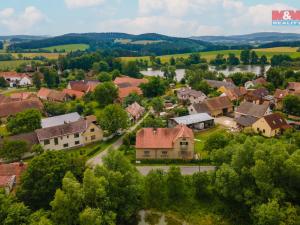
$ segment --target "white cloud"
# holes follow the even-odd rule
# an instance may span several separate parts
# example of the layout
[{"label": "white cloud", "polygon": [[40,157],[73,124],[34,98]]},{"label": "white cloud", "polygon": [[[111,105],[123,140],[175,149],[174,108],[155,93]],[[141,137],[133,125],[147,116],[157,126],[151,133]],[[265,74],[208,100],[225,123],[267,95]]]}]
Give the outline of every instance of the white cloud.
[{"label": "white cloud", "polygon": [[104,0],[65,0],[65,4],[66,4],[68,8],[75,8],[90,7],[100,5],[104,3],[106,1]]},{"label": "white cloud", "polygon": [[13,15],[14,13],[14,9],[12,8],[6,8],[0,11],[0,18],[7,17],[9,17]]},{"label": "white cloud", "polygon": [[141,16],[133,19],[124,19],[103,21],[98,25],[99,30],[105,32],[114,32],[114,31],[131,33],[133,34],[137,34],[153,32],[170,35],[177,36],[183,36],[187,37],[193,35],[213,35],[220,34],[222,30],[219,26],[212,26],[200,25],[198,21],[188,21],[177,18],[173,18],[165,16]]},{"label": "white cloud", "polygon": [[27,6],[22,13],[18,14],[16,14],[14,9],[5,9],[4,14],[1,10],[3,16],[0,19],[0,25],[4,26],[5,27],[10,31],[15,33],[22,32],[28,33],[28,29],[32,28],[33,27],[37,24],[44,20],[46,18],[40,10],[33,6]]}]

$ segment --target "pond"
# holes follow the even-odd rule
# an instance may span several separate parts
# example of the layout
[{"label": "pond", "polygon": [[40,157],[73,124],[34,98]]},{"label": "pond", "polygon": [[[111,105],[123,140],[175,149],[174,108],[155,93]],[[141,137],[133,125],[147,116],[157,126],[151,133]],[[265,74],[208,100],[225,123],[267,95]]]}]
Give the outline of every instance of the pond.
[{"label": "pond", "polygon": [[[269,65],[265,66],[263,70],[261,66],[249,65],[241,65],[239,66],[232,67],[228,67],[225,69],[220,69],[220,70],[213,66],[209,66],[209,70],[212,71],[216,71],[224,74],[226,77],[233,73],[238,72],[250,72],[254,73],[259,76],[260,75],[263,73],[261,72],[265,73],[269,70],[271,66]],[[149,70],[140,71],[143,75],[148,76],[158,76],[162,77],[164,76],[162,71],[158,70],[153,70],[150,68],[147,69]],[[185,69],[176,69],[176,77],[177,81],[180,81],[185,75]]]},{"label": "pond", "polygon": [[182,221],[170,216],[167,216],[163,213],[141,210],[139,213],[139,217],[140,219],[138,225],[188,225],[186,222]]}]

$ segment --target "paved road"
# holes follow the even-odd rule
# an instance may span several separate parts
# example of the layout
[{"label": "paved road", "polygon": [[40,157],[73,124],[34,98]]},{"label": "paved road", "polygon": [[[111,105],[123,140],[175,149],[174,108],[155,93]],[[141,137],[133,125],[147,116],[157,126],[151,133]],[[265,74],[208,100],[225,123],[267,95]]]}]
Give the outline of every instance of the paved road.
[{"label": "paved road", "polygon": [[[179,166],[180,170],[181,168],[181,173],[184,175],[191,175],[198,172],[203,172],[216,170],[214,169],[217,167],[213,166]],[[137,166],[138,171],[143,175],[145,176],[146,175],[152,170],[155,169],[160,169],[166,172],[169,170],[170,166]]]},{"label": "paved road", "polygon": [[[101,165],[103,164],[102,159],[107,155],[109,150],[111,149],[115,150],[119,148],[122,145],[124,136],[123,134],[122,136],[109,146],[103,151],[101,152],[97,155],[87,161],[87,165],[90,167],[94,168],[97,165]],[[147,112],[142,119],[141,119],[135,124],[131,127],[126,130],[125,134],[134,131],[142,122],[149,114],[149,112]]]}]

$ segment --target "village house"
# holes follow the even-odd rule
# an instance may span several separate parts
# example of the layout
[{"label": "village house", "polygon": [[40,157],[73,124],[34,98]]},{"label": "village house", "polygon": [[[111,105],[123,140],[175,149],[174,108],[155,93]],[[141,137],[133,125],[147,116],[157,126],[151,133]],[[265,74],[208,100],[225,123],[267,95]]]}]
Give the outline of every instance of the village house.
[{"label": "village house", "polygon": [[91,122],[84,119],[75,122],[67,123],[61,125],[39,129],[35,131],[37,135],[39,142],[45,150],[59,150],[73,148],[86,145],[97,141],[101,141],[103,137],[103,133],[102,129],[95,124]]},{"label": "village house", "polygon": [[265,104],[259,105],[249,102],[243,102],[237,108],[235,112],[235,118],[238,118],[242,116],[249,116],[257,118],[260,118],[271,113],[271,111],[268,104]]},{"label": "village house", "polygon": [[114,84],[118,87],[119,91],[119,101],[122,102],[126,97],[132,93],[137,93],[135,94],[141,95],[143,94],[141,89],[139,87],[142,83],[146,83],[149,81],[146,79],[138,79],[125,76],[121,76],[123,77],[118,77],[114,80]]},{"label": "village house", "polygon": [[200,113],[196,114],[179,117],[169,119],[168,123],[168,127],[173,128],[171,127],[175,127],[181,124],[188,126],[190,129],[197,130],[202,130],[210,128],[214,126],[214,118],[209,115],[206,113]]},{"label": "village house", "polygon": [[43,118],[41,121],[41,126],[42,128],[46,128],[56,126],[62,125],[68,123],[75,122],[82,119],[82,117],[76,112],[72,112],[74,113],[70,113],[62,115],[47,118]]},{"label": "village house", "polygon": [[206,113],[214,117],[225,115],[229,114],[233,112],[233,106],[231,102],[227,96],[219,96],[221,97],[216,97],[208,99],[207,99],[201,103],[197,103],[193,104],[188,107],[189,113],[189,114]]},{"label": "village house", "polygon": [[68,98],[67,94],[60,91],[55,90],[46,88],[42,88],[38,91],[37,96],[41,99],[47,101],[60,102],[64,102],[68,100]]},{"label": "village house", "polygon": [[5,137],[5,138],[1,140],[1,142],[2,144],[2,141],[7,140],[13,141],[20,140],[25,141],[30,149],[35,145],[40,143],[39,142],[36,134],[33,130],[33,132],[25,133],[23,133],[11,136]]},{"label": "village house", "polygon": [[184,125],[179,125],[174,128],[144,128],[138,131],[136,137],[136,160],[149,159],[193,159],[194,155],[194,135],[191,129]]},{"label": "village house", "polygon": [[32,98],[36,98],[36,96],[37,98],[36,93],[32,92],[19,92],[17,93],[12,93],[10,96],[11,99],[16,101],[20,101],[25,100]]},{"label": "village house", "polygon": [[4,164],[0,164],[0,187],[5,189],[6,194],[9,194],[11,192],[15,185],[19,183],[20,182],[20,178],[22,174],[27,168],[27,164],[26,164],[22,162],[18,162],[16,163]]},{"label": "village house", "polygon": [[268,84],[268,83],[265,78],[261,77],[260,77],[256,79],[251,81],[247,81],[244,85],[246,89],[250,89],[255,87],[258,86],[263,86]]},{"label": "village house", "polygon": [[251,128],[252,126],[259,118],[250,116],[241,116],[235,119],[235,120],[238,127],[238,128],[242,129],[247,128]]},{"label": "village house", "polygon": [[0,118],[5,120],[7,117],[15,115],[18,113],[28,109],[36,109],[40,111],[41,112],[43,112],[43,106],[42,102],[38,99],[27,99],[29,100],[18,101],[14,101],[0,104]]},{"label": "village house", "polygon": [[281,134],[287,129],[291,128],[291,127],[281,115],[277,113],[275,113],[273,114],[267,115],[261,118],[255,122],[252,126],[254,132],[258,133],[266,137],[273,137]]},{"label": "village house", "polygon": [[276,89],[275,93],[274,94],[276,109],[281,110],[283,106],[283,100],[288,94],[289,96],[289,91],[287,90]]},{"label": "village house", "polygon": [[71,99],[81,99],[85,94],[85,93],[80,91],[69,89],[64,89],[63,92],[65,94]]},{"label": "village house", "polygon": [[94,80],[83,80],[79,81],[70,81],[68,84],[67,89],[68,89],[85,93],[93,92],[97,86],[101,82]]},{"label": "village house", "polygon": [[222,87],[229,88],[236,88],[236,86],[233,82],[229,81],[229,82],[225,80],[226,81],[211,80],[207,80],[207,79],[205,80],[209,86],[213,88],[218,89]]},{"label": "village house", "polygon": [[3,77],[8,83],[10,87],[24,86],[28,86],[32,85],[32,81],[30,77],[26,74],[25,73],[9,72],[1,72],[0,75],[0,77]]},{"label": "village house", "polygon": [[145,108],[141,106],[136,102],[132,103],[134,104],[129,105],[126,109],[127,112],[131,121],[135,122],[139,120],[143,115],[145,112]]},{"label": "village house", "polygon": [[300,93],[300,82],[289,82],[287,87],[287,91],[288,90],[291,92],[295,92]]},{"label": "village house", "polygon": [[265,88],[262,87],[254,90],[248,90],[247,94],[245,96],[245,100],[249,102],[251,102],[257,104],[261,104],[265,101],[265,97],[269,95],[269,91]]},{"label": "village house", "polygon": [[190,104],[199,103],[205,100],[208,97],[201,91],[197,91],[190,88],[183,88],[177,91],[177,95],[178,99],[182,102],[189,102]]},{"label": "village house", "polygon": [[247,92],[245,88],[244,87],[228,88],[227,88],[223,86],[217,90],[222,93],[221,96],[227,96],[230,100],[231,101],[239,101],[243,100],[244,97]]}]

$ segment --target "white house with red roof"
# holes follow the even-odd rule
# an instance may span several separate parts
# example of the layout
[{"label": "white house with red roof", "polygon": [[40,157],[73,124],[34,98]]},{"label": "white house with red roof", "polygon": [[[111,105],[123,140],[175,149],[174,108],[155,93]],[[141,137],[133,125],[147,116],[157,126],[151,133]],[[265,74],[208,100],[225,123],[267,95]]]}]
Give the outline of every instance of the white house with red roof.
[{"label": "white house with red roof", "polygon": [[28,86],[32,85],[32,81],[30,77],[26,74],[25,73],[9,72],[1,72],[0,75],[0,77],[3,77],[8,83],[10,87],[23,86]]}]

